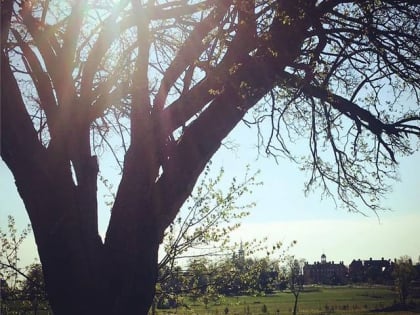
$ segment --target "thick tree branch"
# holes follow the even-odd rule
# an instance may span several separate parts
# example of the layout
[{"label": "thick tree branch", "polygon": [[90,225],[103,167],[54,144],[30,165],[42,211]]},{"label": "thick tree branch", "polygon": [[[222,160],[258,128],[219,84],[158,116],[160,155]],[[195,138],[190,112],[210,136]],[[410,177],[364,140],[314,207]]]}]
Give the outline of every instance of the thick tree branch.
[{"label": "thick tree branch", "polygon": [[[28,73],[31,77],[34,84],[37,90],[38,95],[40,99],[40,105],[43,111],[44,110],[48,120],[52,121],[56,119],[57,111],[57,106],[55,97],[53,94],[53,89],[50,78],[47,72],[45,72],[38,58],[35,53],[29,45],[24,41],[20,35],[16,30],[12,30],[14,36],[23,53],[25,60],[25,65],[27,65],[27,69]],[[52,129],[51,131],[53,134],[54,132]]]},{"label": "thick tree branch", "polygon": [[13,5],[15,1],[13,0],[3,0],[0,5],[1,5],[0,9],[1,13],[1,44],[2,50],[6,45],[6,43],[8,38],[11,20],[13,12]]},{"label": "thick tree branch", "polygon": [[[162,228],[173,220],[179,208],[191,192],[195,182],[209,160],[219,148],[222,141],[228,134],[241,120],[247,111],[275,86],[277,72],[277,67],[272,65],[271,58],[266,59],[262,58],[254,60],[250,59],[235,75],[231,76],[228,84],[220,95],[216,96],[210,104],[190,126],[186,127],[183,135],[174,149],[172,154],[164,165],[164,171],[156,187],[159,193],[165,197],[160,209]],[[281,67],[285,63],[280,62],[277,66]]]},{"label": "thick tree branch", "polygon": [[[74,107],[68,111],[78,110],[73,102],[75,96],[72,75],[75,60],[77,44],[81,30],[84,12],[87,4],[82,1],[76,1],[73,4],[72,10],[67,22],[67,26],[63,35],[63,42],[59,51],[57,51],[57,63],[54,67],[60,67],[54,71],[56,74],[53,78],[54,84],[58,97],[60,105],[64,107]],[[89,104],[76,104],[79,106],[86,106]]]},{"label": "thick tree branch", "polygon": [[198,60],[199,57],[207,47],[207,45],[204,41],[204,39],[214,28],[218,26],[225,13],[232,1],[228,1],[224,0],[219,2],[215,9],[210,12],[206,18],[202,20],[190,34],[188,39],[184,43],[182,47],[178,50],[177,54],[167,69],[162,80],[154,101],[154,105],[155,109],[161,111],[163,108],[167,98],[170,89],[178,78],[184,72],[186,68]]},{"label": "thick tree branch", "polygon": [[38,137],[27,111],[16,80],[11,69],[8,57],[2,51],[1,60],[1,91],[1,156],[16,177],[16,181],[29,176],[25,173],[31,174],[35,171],[40,171],[40,167],[39,162],[45,158],[46,150],[38,140]]},{"label": "thick tree branch", "polygon": [[[92,48],[89,53],[88,57],[83,68],[81,84],[81,98],[87,102],[91,102],[93,97],[92,93],[95,73],[98,71],[98,68],[111,45],[121,34],[122,32],[135,25],[135,19],[131,17],[129,18],[124,18],[120,21],[116,23],[118,10],[108,17],[103,23],[103,25]],[[95,107],[93,107],[91,111],[95,111]],[[118,32],[114,30],[119,30]]]},{"label": "thick tree branch", "polygon": [[[27,207],[27,210],[32,222],[35,234],[44,229],[50,230],[57,215],[60,211],[56,213],[49,213],[45,204],[49,200],[45,197],[50,193],[45,186],[48,182],[55,181],[55,172],[59,166],[49,156],[46,149],[40,143],[36,132],[28,114],[22,98],[20,90],[10,67],[9,60],[3,51],[1,59],[2,79],[1,90],[9,92],[1,94],[1,156],[13,173],[19,192]],[[71,176],[70,169],[67,170],[71,181]]]},{"label": "thick tree branch", "polygon": [[30,9],[22,9],[20,13],[22,17],[23,21],[29,32],[34,39],[37,47],[41,55],[46,68],[54,82],[57,75],[58,67],[57,50],[60,46],[57,41],[54,34],[52,32],[52,26],[46,25],[41,25],[39,21],[31,15]]}]

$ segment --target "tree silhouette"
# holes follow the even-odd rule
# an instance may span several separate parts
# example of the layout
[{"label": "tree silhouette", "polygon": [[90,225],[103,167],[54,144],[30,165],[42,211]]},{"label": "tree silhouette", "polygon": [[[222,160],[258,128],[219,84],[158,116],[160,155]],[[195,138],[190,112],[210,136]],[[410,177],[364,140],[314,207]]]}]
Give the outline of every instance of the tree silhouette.
[{"label": "tree silhouette", "polygon": [[[157,268],[158,248],[165,231],[190,193],[198,177],[227,134],[242,120],[257,125],[262,146],[268,154],[286,156],[301,163],[311,173],[307,188],[320,186],[327,194],[337,196],[350,210],[357,210],[356,198],[375,211],[379,206],[379,198],[388,188],[386,178],[395,177],[396,156],[413,152],[420,133],[418,105],[419,74],[418,1],[371,0],[357,1],[332,0],[160,1],[93,1],[3,0],[1,4],[2,23],[1,90],[1,156],[11,170],[31,221],[45,277],[48,294],[54,314],[146,314],[153,299]],[[121,177],[104,243],[99,236],[97,224],[97,158],[107,148],[121,169]],[[306,140],[310,152],[300,160],[292,151],[294,142]]]},{"label": "tree silhouette", "polygon": [[296,259],[291,255],[286,261],[286,270],[287,274],[286,275],[288,282],[288,286],[290,290],[294,297],[293,315],[297,315],[298,305],[298,301],[300,294],[303,290],[303,286],[304,282],[303,273],[304,260],[300,260]]},{"label": "tree silhouette", "polygon": [[411,286],[411,282],[416,278],[417,274],[416,269],[413,265],[411,258],[407,257],[408,256],[403,256],[398,259],[395,263],[393,267],[394,268],[392,274],[394,278],[395,290],[397,292],[400,304],[403,307],[407,307],[406,303],[408,297],[410,293]]}]

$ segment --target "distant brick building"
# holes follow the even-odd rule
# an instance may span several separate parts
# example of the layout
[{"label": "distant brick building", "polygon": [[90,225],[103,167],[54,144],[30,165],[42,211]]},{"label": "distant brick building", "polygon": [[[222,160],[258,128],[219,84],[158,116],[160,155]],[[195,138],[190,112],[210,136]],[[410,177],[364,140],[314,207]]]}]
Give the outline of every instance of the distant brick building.
[{"label": "distant brick building", "polygon": [[316,262],[313,264],[308,264],[307,262],[303,268],[304,280],[304,284],[343,284],[347,283],[348,270],[342,261],[337,264],[333,262],[327,262],[325,254],[322,254],[320,262]]},{"label": "distant brick building", "polygon": [[379,260],[374,260],[371,258],[363,261],[359,260],[354,260],[350,263],[349,268],[349,279],[353,282],[360,282],[383,283],[392,283],[392,278],[393,262],[390,260],[386,260],[383,258]]}]

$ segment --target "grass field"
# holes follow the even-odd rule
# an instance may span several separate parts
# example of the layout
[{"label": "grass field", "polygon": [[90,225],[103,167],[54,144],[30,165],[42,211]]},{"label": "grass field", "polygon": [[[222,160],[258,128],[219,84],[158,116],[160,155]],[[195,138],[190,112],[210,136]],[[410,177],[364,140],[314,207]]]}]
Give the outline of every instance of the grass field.
[{"label": "grass field", "polygon": [[[389,288],[381,286],[343,287],[324,287],[315,286],[311,287],[306,287],[299,297],[298,310],[298,314],[307,315],[341,314],[360,315],[399,315],[420,314],[420,297],[413,299],[408,300],[414,303],[418,306],[408,311],[392,310],[388,309],[395,304],[396,297],[396,293]],[[216,302],[211,302],[205,307],[203,303],[198,301],[183,300],[188,307],[179,307],[176,309],[160,310],[156,310],[156,315],[168,315],[172,314],[183,315],[277,315],[292,314],[294,299],[293,295],[289,292],[281,292],[267,296],[250,296],[228,297],[221,298]],[[10,309],[4,314],[22,314],[22,308],[15,306]],[[37,315],[47,315],[51,313],[42,311]],[[26,312],[27,315],[34,314],[30,312]]]},{"label": "grass field", "polygon": [[[392,311],[388,308],[395,304],[396,294],[390,288],[375,286],[373,287],[308,287],[301,294],[299,298],[298,309],[298,314],[312,314],[316,315],[327,314],[355,314],[362,315],[366,314],[395,315],[401,315],[416,314],[420,313],[420,306],[409,311],[396,310]],[[203,303],[195,302],[188,302],[189,308],[181,307],[177,309],[167,310],[157,310],[158,315],[172,314],[176,313],[189,315],[193,314],[206,315],[274,315],[291,314],[293,309],[294,298],[292,294],[287,292],[280,292],[269,296],[251,296],[229,297],[223,298],[215,303],[209,303],[206,309]],[[418,305],[420,304],[420,299],[410,301]]]}]

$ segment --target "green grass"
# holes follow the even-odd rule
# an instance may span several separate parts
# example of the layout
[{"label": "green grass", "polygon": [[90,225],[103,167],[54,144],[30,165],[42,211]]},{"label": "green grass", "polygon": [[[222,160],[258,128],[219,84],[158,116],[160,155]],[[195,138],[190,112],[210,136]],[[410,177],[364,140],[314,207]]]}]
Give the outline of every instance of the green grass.
[{"label": "green grass", "polygon": [[[366,314],[391,315],[404,315],[420,313],[419,307],[414,311],[372,312],[372,310],[383,309],[391,306],[395,303],[396,295],[390,288],[378,286],[372,287],[313,287],[305,288],[305,291],[300,294],[298,306],[298,314],[316,315],[327,314],[343,314],[362,315]],[[268,296],[253,296],[225,297],[215,303],[209,303],[206,309],[203,303],[186,300],[187,304],[190,308],[181,307],[176,310],[158,310],[158,315],[172,314],[189,315],[195,314],[202,315],[225,315],[225,309],[229,310],[227,315],[274,315],[291,314],[293,309],[294,297],[290,292],[281,292]],[[418,306],[420,303],[420,298],[414,301]]]},{"label": "green grass", "polygon": [[[307,315],[341,314],[344,315],[407,315],[420,314],[420,297],[412,301],[417,304],[417,308],[411,311],[395,311],[371,312],[374,310],[383,309],[391,306],[395,303],[396,293],[387,287],[379,286],[353,287],[349,286],[343,287],[327,287],[314,286],[310,287],[306,287],[299,297],[298,310],[298,314]],[[294,302],[294,296],[289,292],[279,292],[275,294],[267,296],[250,296],[228,297],[222,298],[216,302],[209,302],[207,309],[201,301],[192,301],[187,298],[184,301],[189,307],[179,307],[178,309],[162,310],[157,310],[157,315],[167,315],[171,314],[184,315],[275,315],[292,314]],[[46,315],[46,312],[40,312],[39,315]],[[227,308],[228,314],[224,313]],[[16,313],[10,312],[10,314],[18,314]]]}]

